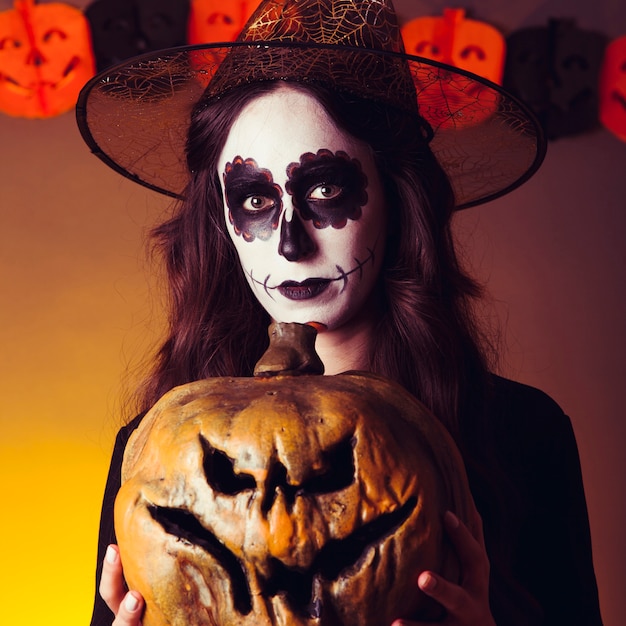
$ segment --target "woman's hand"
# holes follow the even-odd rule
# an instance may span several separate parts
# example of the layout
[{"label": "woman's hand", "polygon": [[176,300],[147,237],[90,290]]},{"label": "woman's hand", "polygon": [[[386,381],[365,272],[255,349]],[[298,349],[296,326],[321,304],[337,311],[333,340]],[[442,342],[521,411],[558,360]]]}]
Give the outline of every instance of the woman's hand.
[{"label": "woman's hand", "polygon": [[122,566],[118,548],[114,545],[109,545],[107,550],[103,564],[102,574],[99,589],[100,594],[115,616],[112,626],[140,626],[144,602],[142,596],[136,591],[127,592],[124,584]]},{"label": "woman's hand", "polygon": [[[438,602],[446,609],[446,618],[440,623],[446,626],[496,626],[489,608],[489,563],[485,548],[481,518],[474,507],[473,518],[470,522],[472,531],[451,512],[447,512],[444,517],[445,528],[457,552],[461,567],[461,580],[459,585],[453,584],[431,571],[424,571],[419,575],[417,583],[421,590]],[[426,622],[396,620],[392,626],[426,626]]]}]

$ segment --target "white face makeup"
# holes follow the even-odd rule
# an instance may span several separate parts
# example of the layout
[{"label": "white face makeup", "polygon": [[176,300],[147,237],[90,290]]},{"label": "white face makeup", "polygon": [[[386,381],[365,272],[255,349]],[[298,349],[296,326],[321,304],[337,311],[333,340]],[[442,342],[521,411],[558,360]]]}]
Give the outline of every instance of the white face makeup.
[{"label": "white face makeup", "polygon": [[231,129],[218,163],[218,172],[222,185],[227,226],[249,284],[261,304],[275,321],[323,324],[329,331],[338,328],[357,315],[372,290],[380,269],[384,247],[386,218],[382,189],[373,158],[367,146],[351,138],[333,123],[321,105],[309,95],[287,87],[271,92],[246,105]]}]

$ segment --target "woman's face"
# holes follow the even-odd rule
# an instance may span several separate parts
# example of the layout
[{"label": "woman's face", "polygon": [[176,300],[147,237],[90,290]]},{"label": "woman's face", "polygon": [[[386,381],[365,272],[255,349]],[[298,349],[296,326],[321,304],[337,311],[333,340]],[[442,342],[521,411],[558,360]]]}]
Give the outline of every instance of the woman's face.
[{"label": "woman's face", "polygon": [[346,134],[333,123],[321,105],[311,96],[288,87],[282,87],[272,93],[261,96],[246,106],[232,127],[218,162],[218,174],[222,184],[227,228],[248,281],[256,297],[272,318],[280,322],[318,323],[330,330],[340,327],[360,312],[377,279],[384,251],[386,216],[381,183],[369,148]]}]

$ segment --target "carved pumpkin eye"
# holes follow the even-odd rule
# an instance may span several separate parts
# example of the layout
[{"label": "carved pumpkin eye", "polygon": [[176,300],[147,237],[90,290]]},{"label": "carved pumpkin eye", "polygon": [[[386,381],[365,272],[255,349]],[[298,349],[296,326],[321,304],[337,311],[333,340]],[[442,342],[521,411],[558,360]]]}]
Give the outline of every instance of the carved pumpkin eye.
[{"label": "carved pumpkin eye", "polygon": [[269,511],[279,490],[284,494],[286,503],[288,507],[292,506],[297,495],[311,494],[317,495],[335,492],[344,489],[355,481],[355,472],[353,454],[354,439],[350,438],[343,441],[333,448],[321,454],[322,465],[325,469],[321,472],[313,475],[299,485],[289,484],[286,467],[280,461],[273,465],[268,476],[264,499],[261,505],[261,510],[265,512]]},{"label": "carved pumpkin eye", "polygon": [[[278,461],[273,463],[267,477],[265,495],[262,508],[266,513],[271,506],[277,490],[281,489],[288,503],[292,504],[299,493],[322,494],[342,490],[355,481],[355,471],[353,455],[354,438],[348,438],[321,455],[321,465],[325,468],[322,472],[314,473],[300,485],[289,484],[286,467]],[[256,489],[256,481],[252,475],[234,472],[234,461],[228,455],[212,446],[204,437],[200,435],[200,441],[204,456],[203,467],[207,481],[215,492],[230,495],[236,495],[244,491]]]},{"label": "carved pumpkin eye", "polygon": [[234,470],[234,461],[223,452],[212,447],[208,441],[202,436],[200,436],[200,441],[204,456],[203,467],[207,481],[214,491],[224,494],[231,495],[235,495],[246,490],[255,489],[256,482],[253,476],[245,473],[240,474],[236,474]]}]

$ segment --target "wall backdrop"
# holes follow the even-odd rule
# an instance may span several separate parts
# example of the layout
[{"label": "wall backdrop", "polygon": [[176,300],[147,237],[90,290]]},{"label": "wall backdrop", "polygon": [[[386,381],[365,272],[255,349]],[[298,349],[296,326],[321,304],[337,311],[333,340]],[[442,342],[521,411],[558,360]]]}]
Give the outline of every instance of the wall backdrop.
[{"label": "wall backdrop", "polygon": [[[144,246],[146,231],[164,215],[168,201],[119,177],[92,156],[80,138],[71,112],[52,119],[32,121],[0,115],[0,475],[2,558],[0,585],[1,622],[13,625],[81,626],[88,622],[91,608],[99,507],[115,431],[123,420],[123,398],[141,361],[160,334],[159,294]],[[502,332],[502,373],[551,393],[571,417],[579,445],[591,523],[596,568],[605,626],[621,626],[626,612],[626,507],[624,503],[626,426],[622,396],[626,356],[626,144],[601,128],[592,132],[551,142],[543,168],[530,182],[509,196],[458,215],[455,228],[468,263],[489,289],[488,312]],[[494,24],[505,32],[545,23],[549,17],[575,17],[581,26],[602,31],[612,38],[626,34],[626,7],[621,0],[496,2],[496,0],[461,2],[471,16]],[[403,19],[441,12],[446,3],[395,0]],[[0,10],[11,8],[11,1],[1,0]]]}]

